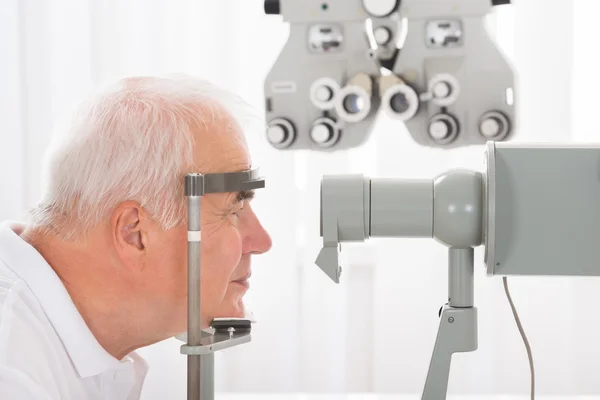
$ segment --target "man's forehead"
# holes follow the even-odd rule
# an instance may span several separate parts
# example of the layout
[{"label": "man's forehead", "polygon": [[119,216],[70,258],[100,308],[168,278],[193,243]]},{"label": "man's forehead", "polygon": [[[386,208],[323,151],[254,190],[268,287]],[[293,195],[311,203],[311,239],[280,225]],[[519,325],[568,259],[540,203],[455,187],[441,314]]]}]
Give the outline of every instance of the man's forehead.
[{"label": "man's forehead", "polygon": [[222,162],[216,162],[208,164],[203,170],[205,174],[209,174],[216,175],[224,174],[250,173],[252,170],[252,166],[250,160],[235,160],[225,160]]},{"label": "man's forehead", "polygon": [[[213,177],[217,183],[217,191],[229,197],[236,197],[252,198],[254,192],[237,193],[243,190],[250,190],[254,188],[242,186],[242,181],[249,181],[257,178],[252,170],[253,166],[244,131],[234,120],[225,116],[213,119],[205,125],[198,128],[195,136],[194,151],[194,162],[198,170],[193,172],[205,174],[218,175]],[[217,176],[221,174],[234,175],[221,178]]]},{"label": "man's forehead", "polygon": [[217,140],[208,140],[204,142],[199,142],[197,146],[198,150],[194,152],[195,158],[195,163],[204,167],[205,173],[226,173],[246,171],[252,169],[252,161],[247,146],[243,143],[235,143],[239,141],[229,135],[225,135]]}]

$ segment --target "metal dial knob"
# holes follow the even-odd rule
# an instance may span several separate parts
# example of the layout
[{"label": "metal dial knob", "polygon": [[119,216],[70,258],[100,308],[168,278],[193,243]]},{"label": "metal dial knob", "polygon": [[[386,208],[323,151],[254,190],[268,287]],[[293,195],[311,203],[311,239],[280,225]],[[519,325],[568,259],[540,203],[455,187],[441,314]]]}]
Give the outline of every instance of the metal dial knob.
[{"label": "metal dial knob", "polygon": [[294,141],[296,133],[294,127],[291,122],[282,118],[278,118],[270,122],[266,133],[267,139],[274,147],[279,148],[283,148],[287,147]]},{"label": "metal dial knob", "polygon": [[507,117],[503,114],[497,111],[490,111],[482,116],[479,123],[479,131],[481,135],[487,139],[496,141],[504,139],[508,134],[510,130],[510,122]]},{"label": "metal dial knob", "polygon": [[339,136],[339,130],[336,125],[334,121],[328,118],[320,118],[314,122],[310,131],[310,135],[311,139],[317,146],[322,147],[329,147],[333,145],[338,140]]},{"label": "metal dial knob", "polygon": [[283,143],[287,137],[288,133],[285,127],[282,126],[277,124],[269,127],[267,133],[268,139],[271,143],[278,144]]},{"label": "metal dial knob", "polygon": [[365,10],[372,16],[377,17],[383,17],[388,15],[395,11],[397,4],[397,0],[363,0],[363,6]]},{"label": "metal dial knob", "polygon": [[455,118],[449,114],[438,114],[429,121],[428,132],[431,138],[438,144],[447,144],[453,141],[459,133],[459,125]]},{"label": "metal dial knob", "polygon": [[320,123],[314,126],[311,130],[310,135],[311,133],[311,138],[314,142],[319,144],[323,144],[327,142],[331,139],[333,132],[333,128],[328,125]]}]

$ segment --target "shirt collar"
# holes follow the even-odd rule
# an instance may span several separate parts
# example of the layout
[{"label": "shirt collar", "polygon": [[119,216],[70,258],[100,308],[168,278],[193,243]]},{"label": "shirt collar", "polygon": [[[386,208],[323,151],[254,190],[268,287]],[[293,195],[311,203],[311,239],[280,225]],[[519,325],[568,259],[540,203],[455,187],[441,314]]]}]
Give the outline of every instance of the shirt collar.
[{"label": "shirt collar", "polygon": [[0,259],[4,261],[10,269],[24,281],[37,299],[64,345],[75,367],[82,378],[94,376],[115,368],[121,362],[106,351],[98,342],[79,313],[61,280],[37,250],[25,241],[15,232],[23,229],[24,225],[13,222],[0,223]]}]

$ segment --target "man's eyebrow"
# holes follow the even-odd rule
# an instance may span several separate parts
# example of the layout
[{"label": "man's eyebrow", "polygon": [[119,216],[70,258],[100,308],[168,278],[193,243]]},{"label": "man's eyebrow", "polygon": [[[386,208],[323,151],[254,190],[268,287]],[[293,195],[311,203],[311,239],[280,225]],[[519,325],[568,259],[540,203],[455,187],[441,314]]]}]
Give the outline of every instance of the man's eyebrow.
[{"label": "man's eyebrow", "polygon": [[242,190],[238,192],[237,193],[233,200],[233,204],[236,204],[245,200],[249,200],[253,199],[255,195],[255,191],[253,190]]}]

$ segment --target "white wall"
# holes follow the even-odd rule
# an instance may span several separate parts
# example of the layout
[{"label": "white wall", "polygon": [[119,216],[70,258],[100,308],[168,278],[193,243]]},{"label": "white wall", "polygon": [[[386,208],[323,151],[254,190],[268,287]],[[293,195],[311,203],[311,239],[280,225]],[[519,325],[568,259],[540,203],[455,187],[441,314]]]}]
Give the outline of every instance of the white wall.
[{"label": "white wall", "polygon": [[[361,172],[373,176],[430,177],[454,167],[482,168],[482,149],[470,148],[448,152],[418,147],[401,127],[382,117],[371,141],[363,148],[333,155],[278,152],[254,140],[257,160],[268,177],[268,187],[255,202],[275,242],[272,252],[255,259],[253,286],[248,298],[258,319],[252,343],[217,355],[217,390],[239,392],[389,392],[418,393],[422,388],[438,326],[437,311],[446,300],[446,249],[429,240],[379,240],[345,248],[347,261],[341,285],[333,285],[313,263],[319,249],[318,225],[318,187],[321,175],[329,173]],[[206,77],[237,92],[262,109],[262,81],[287,38],[287,27],[277,18],[262,15],[262,0],[178,0],[149,2],[142,0],[56,0],[49,2],[6,0],[0,2],[0,45],[4,56],[0,68],[0,219],[21,218],[38,197],[41,160],[57,118],[91,86],[127,75],[184,72]],[[595,11],[592,0],[518,0],[512,11],[505,11],[495,20],[499,43],[513,58],[520,77],[517,99],[520,113],[518,141],[596,140],[594,92],[599,84],[594,77],[600,63],[596,56]],[[513,295],[535,355],[538,394],[600,394],[598,337],[600,325],[595,308],[600,287],[597,279],[508,279]],[[528,393],[529,375],[526,354],[499,280],[485,277],[480,250],[476,251],[476,303],[479,309],[479,351],[455,357],[449,390],[454,393]],[[172,340],[141,350],[151,364],[144,399],[185,398],[185,357],[179,354],[179,342]]]}]

